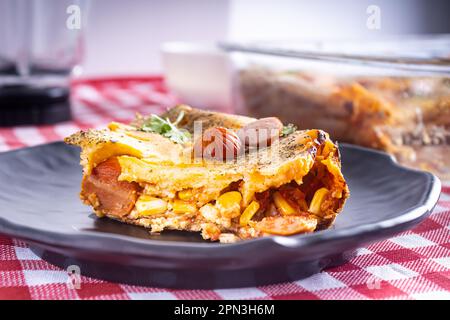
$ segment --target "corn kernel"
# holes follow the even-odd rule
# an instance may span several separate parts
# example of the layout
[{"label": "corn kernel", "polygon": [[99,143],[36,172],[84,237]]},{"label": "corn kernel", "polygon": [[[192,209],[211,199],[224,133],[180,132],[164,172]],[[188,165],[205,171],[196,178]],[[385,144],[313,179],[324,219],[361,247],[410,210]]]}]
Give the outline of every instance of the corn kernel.
[{"label": "corn kernel", "polygon": [[138,199],[138,200],[135,205],[139,216],[144,216],[157,214],[161,214],[167,211],[167,202],[161,199],[144,195]]},{"label": "corn kernel", "polygon": [[191,213],[195,213],[197,211],[197,207],[193,204],[192,203],[181,200],[174,200],[172,207],[173,212],[179,214]]},{"label": "corn kernel", "polygon": [[186,189],[178,192],[178,198],[182,200],[188,200],[192,199],[193,195],[192,189]]},{"label": "corn kernel", "polygon": [[316,214],[320,214],[321,210],[321,206],[324,200],[326,195],[328,194],[329,190],[325,188],[319,188],[315,193],[311,201],[309,208],[309,212]]},{"label": "corn kernel", "polygon": [[273,196],[274,201],[275,205],[279,211],[282,215],[289,215],[297,213],[297,212],[283,197],[279,192],[275,192]]},{"label": "corn kernel", "polygon": [[116,131],[119,127],[120,126],[119,123],[115,122],[110,122],[108,125],[108,129],[112,131]]},{"label": "corn kernel", "polygon": [[260,206],[258,202],[256,201],[252,201],[250,204],[244,211],[240,217],[240,225],[244,227],[245,226],[246,226],[251,219],[258,210],[259,210]]},{"label": "corn kernel", "polygon": [[222,194],[216,201],[216,205],[220,212],[224,217],[233,218],[239,216],[241,212],[241,208],[240,204],[242,199],[242,197],[240,193],[236,191],[232,191]]}]

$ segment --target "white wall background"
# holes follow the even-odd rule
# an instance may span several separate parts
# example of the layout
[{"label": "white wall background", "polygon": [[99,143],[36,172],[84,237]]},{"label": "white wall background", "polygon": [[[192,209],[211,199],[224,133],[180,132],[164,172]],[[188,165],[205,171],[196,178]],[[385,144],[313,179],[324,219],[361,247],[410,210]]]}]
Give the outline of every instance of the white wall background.
[{"label": "white wall background", "polygon": [[228,1],[188,0],[166,0],[162,1],[152,0],[91,0],[89,11],[86,37],[86,59],[83,68],[86,74],[142,74],[161,70],[159,51],[161,43],[168,41],[176,40],[211,43],[224,38],[227,34],[229,5]]},{"label": "white wall background", "polygon": [[[84,65],[85,75],[122,74],[144,74],[161,72],[161,64],[159,52],[160,45],[167,41],[190,41],[206,43],[213,43],[220,40],[257,40],[371,38],[385,35],[450,32],[449,17],[450,1],[442,0],[318,0],[312,1],[300,0],[130,0],[91,0],[86,31],[86,53]],[[367,29],[366,24],[367,15],[366,9],[371,3],[381,7],[381,30],[373,31]]]}]

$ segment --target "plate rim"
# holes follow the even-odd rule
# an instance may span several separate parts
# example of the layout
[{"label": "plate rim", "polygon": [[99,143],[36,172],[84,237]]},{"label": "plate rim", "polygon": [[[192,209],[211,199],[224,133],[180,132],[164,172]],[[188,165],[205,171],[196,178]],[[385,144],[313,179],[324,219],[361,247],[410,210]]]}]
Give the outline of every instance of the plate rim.
[{"label": "plate rim", "polygon": [[[371,241],[379,241],[388,238],[387,234],[391,234],[400,229],[407,229],[408,225],[420,222],[430,214],[437,203],[441,192],[441,183],[438,177],[431,173],[402,166],[396,161],[394,157],[382,151],[372,149],[345,143],[339,143],[343,147],[376,154],[392,165],[401,170],[422,174],[427,178],[427,192],[424,196],[421,203],[400,213],[395,217],[389,219],[353,227],[347,227],[340,229],[329,229],[307,234],[294,235],[289,237],[281,236],[270,236],[246,240],[228,244],[196,242],[172,241],[134,238],[130,236],[106,233],[96,233],[84,230],[80,233],[65,233],[50,231],[44,231],[35,228],[14,223],[0,215],[0,234],[20,239],[26,242],[30,242],[58,248],[94,251],[98,251],[98,244],[99,238],[115,243],[115,245],[102,248],[102,253],[123,253],[146,257],[145,252],[155,252],[151,249],[161,248],[182,250],[186,252],[209,253],[211,258],[217,255],[217,249],[221,248],[221,257],[225,251],[232,252],[234,248],[250,248],[254,246],[274,245],[286,249],[297,249],[303,247],[308,247],[331,241],[343,241],[363,235],[367,235],[381,229],[384,231],[378,238]],[[42,147],[61,144],[67,146],[61,141],[38,145],[0,153],[0,157],[14,153],[19,153]],[[357,242],[357,246],[361,246],[369,241]]]}]

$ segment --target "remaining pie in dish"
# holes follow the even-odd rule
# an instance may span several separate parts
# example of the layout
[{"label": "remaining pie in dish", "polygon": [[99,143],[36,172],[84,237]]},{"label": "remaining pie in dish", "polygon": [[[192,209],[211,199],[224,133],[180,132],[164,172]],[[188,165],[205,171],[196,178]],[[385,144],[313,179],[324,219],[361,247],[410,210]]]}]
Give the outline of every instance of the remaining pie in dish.
[{"label": "remaining pie in dish", "polygon": [[427,76],[411,75],[377,75],[377,73],[370,75],[333,74],[295,70],[273,70],[263,67],[252,66],[239,72],[239,100],[238,108],[241,113],[259,117],[266,117],[276,112],[280,120],[292,122],[302,128],[318,127],[326,131],[336,140],[382,150],[394,155],[401,164],[431,172],[446,180],[450,179],[450,102],[450,75],[438,74]]},{"label": "remaining pie in dish", "polygon": [[[80,146],[83,175],[80,197],[85,204],[92,206],[98,216],[105,216],[127,223],[146,227],[157,233],[167,229],[200,232],[203,238],[223,242],[230,242],[269,235],[288,235],[311,232],[329,227],[342,209],[350,193],[341,171],[340,156],[337,147],[325,132],[316,129],[300,131],[291,126],[283,126],[277,118],[256,119],[240,116],[198,110],[181,104],[160,116],[138,117],[134,123],[127,125],[113,122],[105,129],[78,132],[65,139],[66,143]],[[247,133],[253,130],[266,135],[258,134],[256,140],[248,139]],[[203,128],[196,139],[197,129],[200,124]]]}]

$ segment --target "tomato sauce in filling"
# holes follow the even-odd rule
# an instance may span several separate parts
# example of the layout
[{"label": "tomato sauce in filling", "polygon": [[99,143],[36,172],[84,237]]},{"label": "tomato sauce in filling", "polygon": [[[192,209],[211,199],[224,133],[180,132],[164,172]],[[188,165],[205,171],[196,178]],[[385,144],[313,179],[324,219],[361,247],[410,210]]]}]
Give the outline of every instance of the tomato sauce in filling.
[{"label": "tomato sauce in filling", "polygon": [[128,215],[133,208],[138,196],[140,189],[139,185],[135,182],[119,181],[118,178],[121,172],[121,168],[117,158],[113,157],[106,160],[95,167],[90,175],[83,178],[82,185],[81,198],[93,206],[95,210],[109,215],[121,217]]}]

